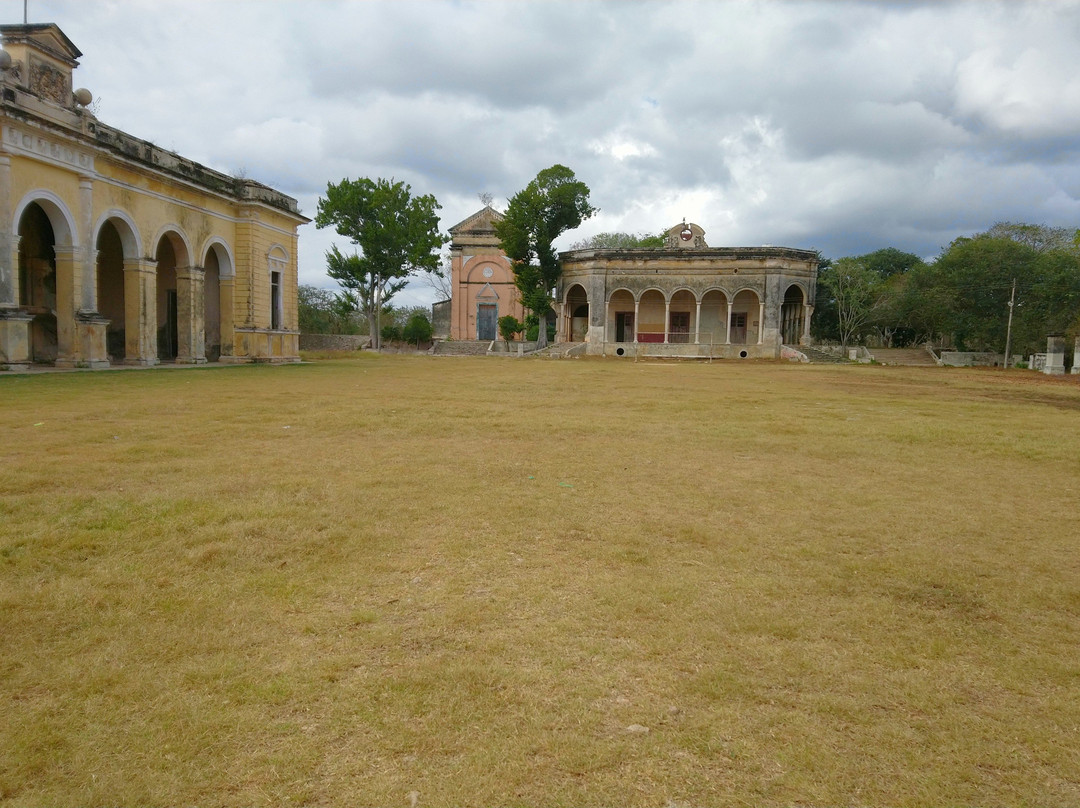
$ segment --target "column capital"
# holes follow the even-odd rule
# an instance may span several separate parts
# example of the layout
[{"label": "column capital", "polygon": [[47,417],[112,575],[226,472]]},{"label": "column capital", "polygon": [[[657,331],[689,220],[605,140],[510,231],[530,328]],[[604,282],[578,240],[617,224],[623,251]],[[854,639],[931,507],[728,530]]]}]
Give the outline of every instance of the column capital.
[{"label": "column capital", "polygon": [[193,265],[186,267],[177,267],[175,271],[178,279],[182,278],[188,280],[201,280],[205,275],[205,268]]},{"label": "column capital", "polygon": [[123,261],[123,268],[125,272],[144,272],[151,273],[156,271],[158,261],[145,258],[125,258]]}]

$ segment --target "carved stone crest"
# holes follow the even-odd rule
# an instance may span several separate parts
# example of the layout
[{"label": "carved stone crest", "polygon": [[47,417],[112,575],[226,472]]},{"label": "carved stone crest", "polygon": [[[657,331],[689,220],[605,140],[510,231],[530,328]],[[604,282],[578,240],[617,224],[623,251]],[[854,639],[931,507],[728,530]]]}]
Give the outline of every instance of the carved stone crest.
[{"label": "carved stone crest", "polygon": [[68,83],[68,78],[64,72],[45,62],[35,60],[31,62],[30,90],[41,97],[69,107],[71,93]]}]

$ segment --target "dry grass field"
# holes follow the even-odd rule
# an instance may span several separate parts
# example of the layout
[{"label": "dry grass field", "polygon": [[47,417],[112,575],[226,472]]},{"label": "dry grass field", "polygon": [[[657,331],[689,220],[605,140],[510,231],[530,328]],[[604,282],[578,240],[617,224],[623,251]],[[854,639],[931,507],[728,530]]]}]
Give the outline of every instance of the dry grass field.
[{"label": "dry grass field", "polygon": [[739,363],[674,364],[367,355],[306,365],[26,375],[0,377],[0,803],[7,805],[680,805],[1080,805],[1080,382],[1021,372]]}]

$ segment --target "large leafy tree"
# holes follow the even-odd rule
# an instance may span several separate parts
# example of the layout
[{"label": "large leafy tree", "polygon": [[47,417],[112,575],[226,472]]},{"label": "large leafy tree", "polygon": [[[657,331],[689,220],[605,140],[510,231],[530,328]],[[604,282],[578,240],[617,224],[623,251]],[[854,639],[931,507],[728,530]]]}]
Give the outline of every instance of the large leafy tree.
[{"label": "large leafy tree", "polygon": [[410,185],[392,180],[362,178],[355,180],[343,179],[339,184],[328,183],[326,196],[319,199],[315,221],[318,228],[333,226],[337,233],[348,238],[360,248],[360,252],[345,256],[335,245],[327,254],[328,272],[357,302],[358,309],[367,318],[374,348],[379,348],[380,333],[378,318],[384,306],[406,284],[408,276],[420,271],[435,272],[439,269],[440,249],[449,240],[439,232],[437,212],[441,207],[432,195],[412,196]]},{"label": "large leafy tree", "polygon": [[835,306],[838,333],[841,343],[845,348],[861,335],[864,330],[883,309],[886,302],[889,289],[884,278],[868,264],[864,257],[839,258],[819,275],[819,284],[823,284],[829,293]]},{"label": "large leafy tree", "polygon": [[539,318],[538,348],[547,346],[547,315],[552,312],[552,293],[563,269],[552,244],[562,233],[577,227],[597,211],[589,203],[589,188],[575,177],[573,170],[557,164],[541,171],[522,191],[511,198],[503,219],[494,225],[505,252],[512,262],[516,286],[521,294],[523,305]]}]

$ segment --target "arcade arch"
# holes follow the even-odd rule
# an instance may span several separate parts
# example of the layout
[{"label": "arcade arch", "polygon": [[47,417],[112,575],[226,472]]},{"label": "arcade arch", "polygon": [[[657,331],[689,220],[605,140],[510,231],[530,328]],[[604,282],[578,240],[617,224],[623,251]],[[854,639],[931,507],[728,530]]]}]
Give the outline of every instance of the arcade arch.
[{"label": "arcade arch", "polygon": [[805,326],[808,321],[806,314],[806,300],[804,290],[797,284],[793,284],[786,290],[781,308],[781,328],[782,342],[789,345],[796,345],[802,343],[806,330]]},{"label": "arcade arch", "polygon": [[565,313],[565,321],[563,330],[569,342],[582,342],[587,338],[589,323],[589,304],[587,292],[581,284],[574,284],[567,290],[563,309]]}]

